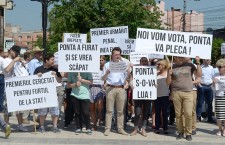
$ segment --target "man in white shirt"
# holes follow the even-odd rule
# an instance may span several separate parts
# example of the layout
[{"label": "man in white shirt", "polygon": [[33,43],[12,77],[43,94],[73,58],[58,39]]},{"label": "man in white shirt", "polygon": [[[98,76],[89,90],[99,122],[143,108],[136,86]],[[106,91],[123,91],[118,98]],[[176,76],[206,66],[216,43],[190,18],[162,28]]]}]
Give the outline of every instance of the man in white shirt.
[{"label": "man in white shirt", "polygon": [[[112,117],[113,107],[114,109],[114,104],[115,102],[117,117],[117,125],[118,133],[122,134],[123,135],[128,135],[124,130],[124,107],[126,100],[126,93],[124,87],[125,86],[127,77],[129,72],[123,73],[117,72],[119,73],[114,73],[110,72],[109,66],[110,62],[106,63],[103,69],[103,74],[102,79],[104,82],[105,80],[107,84],[106,91],[106,122],[104,135],[107,136],[108,136],[111,128]],[[119,62],[121,58],[121,50],[119,47],[115,47],[112,51],[112,62]]]},{"label": "man in white shirt", "polygon": [[[19,62],[21,61],[20,52],[21,48],[19,46],[15,45],[11,47],[9,51],[9,57],[4,59],[3,62],[3,71],[5,79],[7,79],[17,76],[15,75],[15,70],[19,70],[22,64],[22,63]],[[28,129],[23,126],[22,121],[22,112],[18,111],[17,110],[16,115],[18,122],[18,130],[21,131],[28,131]],[[7,107],[7,105],[6,103],[5,112],[4,118],[6,123],[9,123],[9,115],[6,107]],[[16,74],[20,74],[18,75],[23,76],[28,75],[28,72],[24,71],[18,71]],[[25,68],[22,70],[26,70]]]},{"label": "man in white shirt", "polygon": [[212,110],[213,94],[212,85],[213,79],[212,81],[213,75],[213,67],[209,64],[211,64],[211,60],[207,59],[205,59],[203,60],[202,69],[202,75],[201,82],[198,87],[198,91],[197,108],[196,112],[197,114],[197,122],[201,121],[202,105],[204,102],[205,100],[206,104],[207,102],[208,108],[207,112],[208,118],[207,122],[211,123],[215,123],[215,122],[212,117]]}]

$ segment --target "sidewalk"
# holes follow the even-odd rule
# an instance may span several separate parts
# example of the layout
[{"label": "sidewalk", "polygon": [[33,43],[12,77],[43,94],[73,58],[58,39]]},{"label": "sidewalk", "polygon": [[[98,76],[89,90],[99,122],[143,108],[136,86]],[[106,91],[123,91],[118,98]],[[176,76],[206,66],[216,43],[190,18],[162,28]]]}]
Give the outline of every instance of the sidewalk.
[{"label": "sidewalk", "polygon": [[[215,135],[217,131],[217,126],[214,124],[210,124],[202,122],[197,124],[198,129],[197,130],[197,135],[192,136],[193,140],[189,142],[184,139],[177,141],[176,138],[176,133],[175,125],[169,126],[169,130],[170,134],[166,135],[162,133],[158,135],[154,133],[154,130],[149,127],[147,129],[147,137],[144,137],[139,134],[135,136],[125,136],[115,133],[117,132],[112,132],[107,137],[103,135],[104,128],[99,126],[98,131],[93,131],[93,135],[88,135],[84,133],[79,135],[75,135],[74,130],[74,124],[70,125],[68,129],[63,129],[63,121],[60,122],[59,128],[61,129],[61,133],[57,134],[51,132],[51,125],[50,116],[48,115],[46,123],[46,133],[41,133],[37,132],[36,135],[33,131],[33,123],[26,125],[29,128],[30,132],[20,132],[16,131],[17,123],[16,117],[14,116],[9,119],[12,125],[12,132],[8,140],[4,138],[4,133],[0,132],[0,145],[43,145],[41,144],[48,145],[79,145],[88,145],[86,144],[93,145],[165,145],[216,145],[225,145],[225,137],[220,137]],[[125,130],[129,133],[133,131],[132,123],[128,123],[128,124]]]}]

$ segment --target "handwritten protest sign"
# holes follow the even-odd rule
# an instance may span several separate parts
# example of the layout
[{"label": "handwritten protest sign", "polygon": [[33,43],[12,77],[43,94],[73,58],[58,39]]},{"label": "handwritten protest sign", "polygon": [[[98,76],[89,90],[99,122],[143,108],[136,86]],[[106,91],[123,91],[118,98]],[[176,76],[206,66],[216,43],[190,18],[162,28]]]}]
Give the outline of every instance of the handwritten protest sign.
[{"label": "handwritten protest sign", "polygon": [[122,51],[122,55],[129,55],[130,53],[135,51],[135,46],[136,40],[134,39],[129,39],[121,38],[120,40],[119,47],[120,47]]},{"label": "handwritten protest sign", "polygon": [[100,72],[93,72],[92,74],[93,80],[93,84],[98,85],[103,85],[104,83],[104,81],[102,79],[102,71],[98,71]]},{"label": "handwritten protest sign", "polygon": [[58,58],[60,61],[58,62],[58,66],[59,72],[99,72],[100,68],[100,65],[97,65],[95,64],[100,62],[100,52],[97,44],[85,43],[81,44],[67,43],[58,43]]},{"label": "handwritten protest sign", "polygon": [[66,43],[66,42],[71,43],[86,43],[87,41],[87,34],[73,33],[64,33],[63,36],[63,42]]},{"label": "handwritten protest sign", "polygon": [[137,30],[136,47],[134,48],[139,48],[134,51],[146,52],[150,51],[157,54],[161,54],[168,55],[186,57],[191,57],[193,58],[197,56],[204,59],[210,59],[211,57],[212,41],[212,35],[207,34],[191,33],[184,32],[168,31],[164,30],[148,29],[138,28]]},{"label": "handwritten protest sign", "polygon": [[219,77],[214,77],[219,80],[216,84],[215,82],[215,90],[224,91],[225,91],[225,77],[223,76],[217,76]]},{"label": "handwritten protest sign", "polygon": [[157,81],[157,71],[156,67],[150,66],[133,66],[133,87],[134,85],[133,94],[133,99],[136,100],[155,100],[157,97],[157,87],[156,89]]},{"label": "handwritten protest sign", "polygon": [[221,54],[224,55],[225,53],[225,43],[222,43],[221,46]]},{"label": "handwritten protest sign", "polygon": [[126,62],[122,61],[120,62],[110,62],[109,66],[110,70],[110,72],[115,73],[121,73],[126,72],[127,68],[128,67]]},{"label": "handwritten protest sign", "polygon": [[111,52],[114,47],[119,47],[120,40],[121,38],[125,38],[128,39],[128,26],[119,26],[121,27],[116,27],[98,28],[92,29],[90,30],[91,38],[91,43],[99,44],[100,52],[101,55],[111,55]]},{"label": "handwritten protest sign", "polygon": [[50,75],[44,75],[41,77],[39,77],[35,75],[30,75],[32,76],[22,77],[16,77],[5,80],[5,85],[7,101],[8,111],[11,112],[17,111],[28,110],[43,108],[52,107],[58,106],[58,101],[56,91],[56,80],[54,76]]},{"label": "handwritten protest sign", "polygon": [[140,60],[143,56],[144,57],[148,58],[148,54],[147,53],[135,52],[131,52],[130,55],[130,62],[135,65],[136,65],[140,64]]}]

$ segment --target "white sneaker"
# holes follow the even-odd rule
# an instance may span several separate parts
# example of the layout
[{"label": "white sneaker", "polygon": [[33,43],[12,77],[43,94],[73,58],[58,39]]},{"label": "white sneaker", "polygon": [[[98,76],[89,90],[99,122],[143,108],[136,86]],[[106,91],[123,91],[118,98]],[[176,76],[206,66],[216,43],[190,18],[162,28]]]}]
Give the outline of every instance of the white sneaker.
[{"label": "white sneaker", "polygon": [[24,132],[28,132],[29,131],[26,127],[21,124],[21,125],[18,126],[18,130]]}]

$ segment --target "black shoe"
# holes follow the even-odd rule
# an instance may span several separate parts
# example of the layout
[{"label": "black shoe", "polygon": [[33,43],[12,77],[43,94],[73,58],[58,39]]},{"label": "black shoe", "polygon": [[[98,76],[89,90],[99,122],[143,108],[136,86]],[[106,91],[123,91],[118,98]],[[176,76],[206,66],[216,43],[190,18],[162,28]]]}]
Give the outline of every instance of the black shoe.
[{"label": "black shoe", "polygon": [[168,134],[170,133],[166,130],[164,130],[164,134]]},{"label": "black shoe", "polygon": [[208,119],[207,122],[210,123],[214,123],[212,124],[216,123],[216,121],[212,119]]},{"label": "black shoe", "polygon": [[64,129],[66,129],[70,126],[67,124],[66,124],[64,125]]},{"label": "black shoe", "polygon": [[192,135],[196,135],[196,130],[192,130]]},{"label": "black shoe", "polygon": [[187,141],[191,141],[192,139],[191,135],[186,135],[186,139]]},{"label": "black shoe", "polygon": [[177,137],[175,138],[178,140],[182,139],[184,136],[184,134],[183,133],[179,133]]},{"label": "black shoe", "polygon": [[160,131],[158,130],[155,131],[156,134],[160,134]]}]

